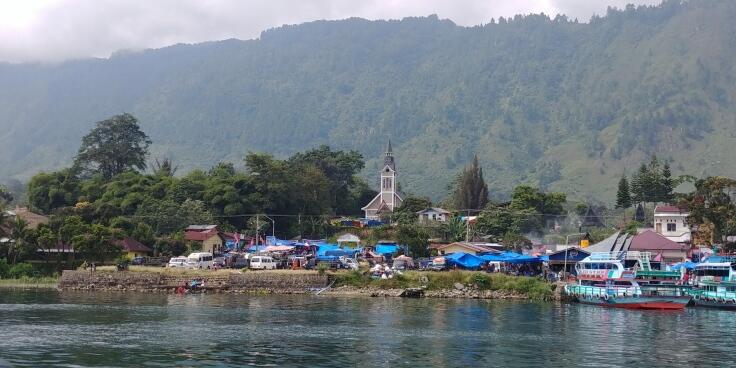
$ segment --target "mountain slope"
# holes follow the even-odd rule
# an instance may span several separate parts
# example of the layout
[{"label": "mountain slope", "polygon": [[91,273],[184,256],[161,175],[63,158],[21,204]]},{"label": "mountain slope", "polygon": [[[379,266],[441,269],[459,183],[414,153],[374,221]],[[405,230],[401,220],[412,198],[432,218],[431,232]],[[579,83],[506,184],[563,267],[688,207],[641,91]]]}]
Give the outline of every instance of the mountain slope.
[{"label": "mountain slope", "polygon": [[386,21],[347,20],[315,22],[265,31],[259,40],[215,42],[116,55],[106,60],[78,60],[56,65],[0,65],[0,178],[26,179],[37,171],[56,169],[70,162],[82,137],[96,121],[124,111],[133,113],[154,142],[153,156],[171,156],[183,171],[228,160],[239,164],[247,151],[266,151],[281,156],[325,143],[340,149],[358,149],[369,160],[365,173],[372,181],[387,138],[392,137],[403,190],[439,198],[455,174],[478,152],[493,197],[504,197],[515,184],[528,183],[570,193],[572,197],[612,200],[617,179],[625,169],[632,173],[640,160],[653,153],[671,161],[674,173],[736,175],[736,161],[730,159],[729,149],[736,141],[736,70],[732,61],[736,55],[736,3],[724,0],[695,2],[669,1],[660,6],[612,11],[585,24],[535,14],[468,29],[433,17]]}]

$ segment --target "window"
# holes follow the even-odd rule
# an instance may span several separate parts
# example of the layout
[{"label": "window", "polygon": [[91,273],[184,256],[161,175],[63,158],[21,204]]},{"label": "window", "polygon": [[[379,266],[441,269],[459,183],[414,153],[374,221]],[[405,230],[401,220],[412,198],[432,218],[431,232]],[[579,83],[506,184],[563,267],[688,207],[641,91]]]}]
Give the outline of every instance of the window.
[{"label": "window", "polygon": [[667,230],[668,232],[672,232],[676,231],[676,223],[668,223],[667,226]]}]

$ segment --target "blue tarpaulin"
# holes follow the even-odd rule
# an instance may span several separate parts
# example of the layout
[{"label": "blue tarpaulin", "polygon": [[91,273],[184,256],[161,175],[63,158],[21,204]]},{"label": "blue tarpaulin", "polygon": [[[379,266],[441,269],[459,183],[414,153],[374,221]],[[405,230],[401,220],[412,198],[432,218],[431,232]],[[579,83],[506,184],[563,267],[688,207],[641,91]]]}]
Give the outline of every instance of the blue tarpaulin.
[{"label": "blue tarpaulin", "polygon": [[535,263],[542,262],[541,258],[521,254],[509,251],[498,254],[492,253],[485,254],[479,257],[487,262],[503,262],[513,264]]},{"label": "blue tarpaulin", "polygon": [[319,256],[325,256],[327,251],[341,250],[341,249],[338,245],[334,244],[320,244],[319,243],[318,248],[316,255]]},{"label": "blue tarpaulin", "polygon": [[354,255],[359,252],[359,250],[355,250],[331,249],[332,250],[327,250],[324,252],[324,256],[332,256],[339,257],[341,256],[352,257],[356,256]]},{"label": "blue tarpaulin", "polygon": [[672,270],[679,271],[683,266],[684,268],[689,270],[694,269],[697,265],[697,263],[687,261],[685,262],[676,263],[670,267]]},{"label": "blue tarpaulin", "polygon": [[453,253],[444,256],[445,259],[448,266],[452,267],[456,265],[460,268],[467,269],[479,269],[483,263],[485,263],[483,259],[477,256],[471,254],[465,253]]},{"label": "blue tarpaulin", "polygon": [[399,247],[397,244],[380,244],[376,245],[376,252],[379,254],[383,255],[390,254],[394,254],[398,253]]}]

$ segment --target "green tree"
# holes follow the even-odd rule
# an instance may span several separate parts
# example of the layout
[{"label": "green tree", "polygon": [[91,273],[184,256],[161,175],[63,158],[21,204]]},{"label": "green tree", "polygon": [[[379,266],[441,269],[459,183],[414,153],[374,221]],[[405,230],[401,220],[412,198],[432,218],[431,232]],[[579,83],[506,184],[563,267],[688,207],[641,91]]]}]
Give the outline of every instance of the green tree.
[{"label": "green tree", "polygon": [[459,210],[476,210],[484,208],[488,202],[488,187],[484,180],[482,169],[479,164],[477,155],[475,155],[470,167],[466,167],[458,180],[453,196],[454,205]]},{"label": "green tree", "polygon": [[660,190],[660,198],[657,198],[659,202],[669,203],[673,203],[675,199],[674,192],[674,182],[670,168],[669,164],[665,163],[663,167],[661,175]]},{"label": "green tree", "polygon": [[689,209],[689,216],[687,221],[691,225],[708,224],[713,224],[714,239],[723,241],[726,236],[736,235],[736,203],[734,202],[733,193],[736,192],[736,179],[721,177],[710,177],[696,181],[694,193],[681,204]]},{"label": "green tree", "polygon": [[120,234],[102,225],[95,224],[90,226],[89,232],[74,236],[72,243],[75,251],[87,260],[90,261],[105,263],[103,262],[113,259],[122,253],[122,249],[114,242],[121,238]]},{"label": "green tree", "polygon": [[130,114],[124,113],[96,123],[96,127],[91,130],[82,140],[82,144],[75,159],[75,168],[101,174],[104,179],[110,179],[114,176],[123,172],[136,169],[145,170],[146,166],[146,157],[148,153],[148,148],[151,142],[146,134],[140,130],[137,119]]},{"label": "green tree", "polygon": [[396,230],[396,239],[399,244],[408,246],[409,250],[409,254],[413,257],[425,257],[429,255],[428,247],[429,243],[429,235],[425,228],[416,224],[400,224]]},{"label": "green tree", "polygon": [[407,196],[399,207],[393,212],[393,220],[401,224],[408,224],[417,222],[418,218],[417,212],[424,210],[432,206],[431,201],[427,198],[412,196]]},{"label": "green tree", "polygon": [[631,195],[630,194],[629,185],[625,175],[623,175],[619,181],[616,202],[616,208],[627,209],[631,207],[632,203]]},{"label": "green tree", "polygon": [[19,258],[33,253],[33,242],[31,241],[32,231],[28,226],[28,224],[23,218],[16,217],[15,219],[9,222],[10,229],[9,234],[10,241],[8,242],[7,253],[7,258],[11,260],[11,264],[16,264]]},{"label": "green tree", "polygon": [[65,169],[57,172],[36,174],[29,181],[27,194],[30,205],[41,212],[47,214],[51,213],[52,210],[62,207],[73,206],[76,204],[80,194],[80,188],[79,181],[71,169]]},{"label": "green tree", "polygon": [[13,194],[8,190],[8,188],[3,185],[0,185],[0,204],[12,202],[14,198]]}]

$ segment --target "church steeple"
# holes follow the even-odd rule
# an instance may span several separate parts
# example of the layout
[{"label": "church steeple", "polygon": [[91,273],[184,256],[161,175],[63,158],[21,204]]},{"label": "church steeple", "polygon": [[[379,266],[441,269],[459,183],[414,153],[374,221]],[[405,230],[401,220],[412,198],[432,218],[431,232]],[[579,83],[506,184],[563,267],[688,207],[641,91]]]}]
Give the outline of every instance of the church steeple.
[{"label": "church steeple", "polygon": [[396,171],[394,158],[393,156],[392,147],[390,139],[389,138],[385,154],[384,161],[384,169],[387,165],[391,170]]}]

